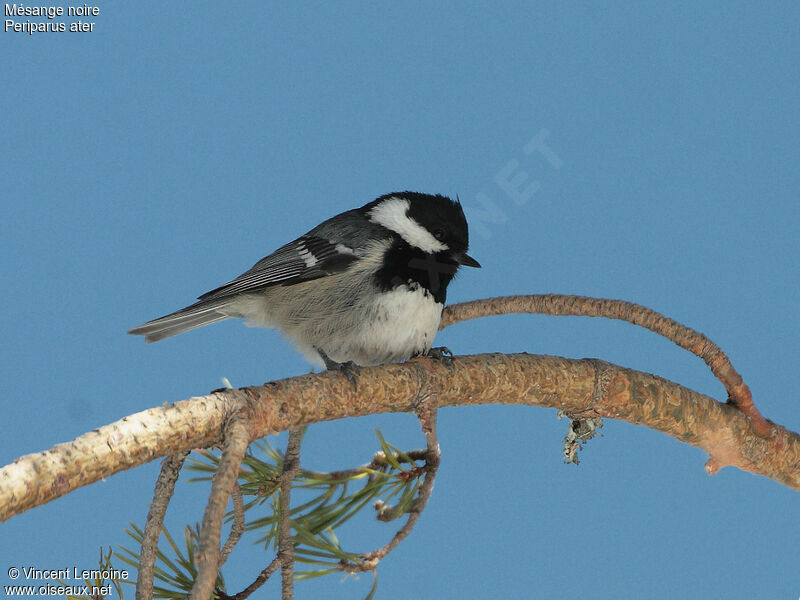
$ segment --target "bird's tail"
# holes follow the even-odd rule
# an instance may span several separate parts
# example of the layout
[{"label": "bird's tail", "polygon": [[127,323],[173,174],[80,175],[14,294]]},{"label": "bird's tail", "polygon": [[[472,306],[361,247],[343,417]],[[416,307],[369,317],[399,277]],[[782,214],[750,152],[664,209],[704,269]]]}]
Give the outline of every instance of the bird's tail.
[{"label": "bird's tail", "polygon": [[129,330],[129,334],[145,336],[145,341],[149,343],[154,342],[200,327],[229,318],[231,315],[225,313],[220,310],[228,303],[230,299],[219,299],[214,301],[201,301],[175,312],[153,320]]}]

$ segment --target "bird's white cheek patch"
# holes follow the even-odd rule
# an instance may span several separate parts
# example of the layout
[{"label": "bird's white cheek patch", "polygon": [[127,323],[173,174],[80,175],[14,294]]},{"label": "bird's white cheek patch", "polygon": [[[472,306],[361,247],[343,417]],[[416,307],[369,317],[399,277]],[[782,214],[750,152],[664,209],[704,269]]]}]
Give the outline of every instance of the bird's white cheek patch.
[{"label": "bird's white cheek patch", "polygon": [[434,238],[432,234],[413,219],[407,216],[407,212],[410,206],[410,201],[401,198],[393,197],[384,201],[370,211],[370,220],[391,230],[398,234],[409,244],[426,252],[431,253],[447,250],[447,246]]}]

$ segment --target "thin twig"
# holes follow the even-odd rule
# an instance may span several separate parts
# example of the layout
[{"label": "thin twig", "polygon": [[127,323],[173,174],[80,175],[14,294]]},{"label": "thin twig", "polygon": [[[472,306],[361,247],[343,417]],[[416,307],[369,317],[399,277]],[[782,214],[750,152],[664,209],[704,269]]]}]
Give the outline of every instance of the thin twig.
[{"label": "thin twig", "polygon": [[773,425],[763,417],[753,402],[751,392],[724,352],[704,335],[646,307],[627,301],[568,295],[548,294],[510,296],[471,301],[448,306],[444,309],[440,329],[459,322],[485,316],[518,313],[546,314],[556,316],[575,316],[602,317],[621,320],[646,328],[672,341],[679,346],[703,359],[713,373],[723,384],[728,394],[728,402],[738,408],[747,415],[759,436],[768,437],[774,434]]},{"label": "thin twig", "polygon": [[[234,595],[227,595],[217,589],[218,600],[244,600],[261,587],[281,564],[280,555],[269,564],[247,588]],[[366,470],[375,470],[383,466],[390,464],[384,453],[381,451],[376,453],[370,463],[356,468],[340,471],[325,473],[320,473],[308,471],[302,471],[306,473],[313,473],[316,478],[345,479],[362,473]],[[405,453],[394,453],[395,461],[402,462],[424,460],[430,455],[429,450],[416,449]],[[279,486],[286,480],[291,481],[299,470],[299,460],[296,469],[295,474],[290,477],[292,465],[288,462],[291,454],[294,450],[287,447],[287,451],[284,461],[284,469],[280,477]],[[281,503],[281,531],[290,520],[282,517],[288,515],[290,510]],[[285,490],[281,494],[286,495]],[[293,562],[293,556],[289,559]]]},{"label": "thin twig", "polygon": [[220,540],[222,520],[233,488],[237,481],[240,465],[250,441],[245,412],[241,411],[234,414],[229,420],[225,428],[225,439],[218,467],[212,481],[212,488],[202,523],[197,552],[197,576],[190,596],[190,600],[207,600],[211,598],[217,576],[220,557]]},{"label": "thin twig", "polygon": [[231,552],[242,536],[245,528],[245,520],[243,499],[241,489],[237,480],[234,484],[231,495],[233,502],[233,515],[234,519],[229,536],[225,544],[220,553],[218,567],[218,571],[222,567]]},{"label": "thin twig", "polygon": [[240,592],[232,596],[222,595],[218,590],[219,600],[244,600],[263,585],[280,565],[279,558],[276,556],[265,569],[263,569],[254,581],[246,588]]},{"label": "thin twig", "polygon": [[169,456],[163,460],[161,470],[155,486],[153,499],[147,517],[142,539],[135,596],[136,600],[149,600],[153,597],[154,567],[158,549],[158,542],[166,511],[174,491],[174,487],[189,451],[183,451]]},{"label": "thin twig", "polygon": [[[311,476],[317,479],[332,480],[350,479],[354,477],[362,474],[366,471],[374,471],[391,464],[387,458],[383,451],[378,451],[370,462],[361,466],[350,469],[337,471],[327,472],[303,471],[303,473]],[[403,453],[394,453],[393,458],[396,462],[403,463],[411,461],[425,460],[428,450],[416,449]]]},{"label": "thin twig", "polygon": [[441,459],[441,455],[436,430],[436,408],[426,402],[416,411],[426,440],[427,449],[426,453],[425,478],[419,489],[417,497],[409,508],[407,521],[397,532],[390,542],[378,549],[363,556],[361,563],[354,565],[352,563],[342,564],[343,569],[349,571],[374,571],[380,561],[384,558],[401,542],[410,534],[424,509],[432,493],[435,478]]},{"label": "thin twig", "polygon": [[278,542],[278,558],[281,564],[282,586],[282,600],[293,600],[293,570],[295,557],[294,552],[294,545],[291,530],[291,513],[290,498],[293,480],[300,467],[299,451],[304,428],[294,428],[289,431],[289,437],[282,470],[280,477],[280,526]]}]

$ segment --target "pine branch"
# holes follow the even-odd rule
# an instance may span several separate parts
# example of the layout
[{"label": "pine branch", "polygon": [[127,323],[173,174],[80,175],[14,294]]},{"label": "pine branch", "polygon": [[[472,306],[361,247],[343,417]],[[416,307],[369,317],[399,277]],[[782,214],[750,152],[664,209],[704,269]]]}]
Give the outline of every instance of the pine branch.
[{"label": "pine branch", "polygon": [[[437,471],[441,461],[441,456],[436,429],[436,409],[431,407],[427,397],[424,402],[418,406],[417,413],[426,441],[427,446],[425,459],[426,463],[424,469],[425,477],[417,496],[408,510],[408,518],[406,522],[390,541],[384,546],[362,557],[362,562],[355,567],[350,564],[342,566],[344,570],[375,571],[378,564],[385,557],[411,533],[427,503],[431,495]],[[381,507],[381,512],[387,507]]]},{"label": "pine branch", "polygon": [[772,424],[764,418],[754,404],[750,390],[723,351],[706,336],[646,307],[626,301],[567,295],[548,294],[499,297],[462,303],[448,306],[444,309],[439,330],[456,323],[481,317],[516,313],[543,314],[554,316],[575,316],[602,317],[625,321],[648,329],[672,341],[677,345],[703,359],[728,392],[728,402],[743,411],[750,419],[756,432],[763,437],[772,435]]},{"label": "pine branch", "polygon": [[[416,412],[426,437],[425,464],[401,472],[411,480],[396,506],[378,506],[378,518],[387,521],[406,513],[409,518],[386,546],[359,556],[338,553],[342,559],[337,568],[346,571],[370,571],[410,533],[430,497],[440,457],[434,421],[437,407],[492,403],[525,404],[552,407],[572,419],[571,427],[598,422],[600,418],[614,418],[649,426],[709,452],[706,470],[711,474],[728,465],[759,473],[800,491],[800,436],[764,419],[753,403],[751,393],[724,353],[705,336],[647,308],[626,302],[570,296],[549,295],[496,298],[450,306],[445,310],[441,327],[475,317],[518,312],[609,317],[646,327],[702,358],[728,390],[728,403],[722,403],[655,376],[618,367],[596,359],[574,360],[528,355],[485,355],[458,358],[447,363],[426,358],[361,370],[357,389],[335,372],[298,377],[250,388],[218,390],[206,396],[138,413],[42,453],[25,456],[0,470],[0,521],[114,473],[166,455],[141,541],[137,599],[152,595],[154,561],[165,511],[185,457],[192,448],[213,446],[220,437],[225,440],[202,525],[197,535],[196,576],[190,597],[195,600],[211,599],[218,571],[244,531],[244,505],[237,478],[249,442],[268,434],[291,430],[281,475],[275,481],[280,488],[277,556],[249,587],[232,597],[216,589],[219,598],[245,598],[259,588],[279,566],[282,571],[282,598],[292,600],[295,556],[290,517],[290,490],[299,466],[299,447],[304,425],[339,418],[387,412]],[[380,438],[384,449],[369,464],[376,466],[420,459],[401,454]],[[231,494],[234,506],[234,524],[223,551],[219,551],[222,520]],[[580,441],[589,435],[578,428],[573,437]],[[568,451],[573,452],[581,443],[570,438]]]},{"label": "pine branch", "polygon": [[658,377],[594,360],[573,360],[549,356],[496,354],[456,357],[451,367],[423,357],[402,363],[360,369],[358,389],[338,373],[326,372],[276,381],[263,386],[220,391],[201,397],[142,411],[41,453],[29,454],[0,469],[0,521],[50,501],[77,488],[166,455],[214,444],[227,418],[244,407],[252,412],[246,428],[251,440],[298,426],[337,419],[389,412],[414,412],[413,399],[432,390],[438,407],[501,403],[543,406],[562,410],[569,415],[614,418],[655,429],[708,452],[711,456],[707,469],[712,473],[729,464],[768,477],[800,491],[800,436],[776,424],[771,438],[761,438],[740,410]]},{"label": "pine branch", "polygon": [[212,596],[220,562],[220,542],[222,521],[233,488],[237,481],[240,464],[251,440],[247,425],[249,420],[244,410],[234,414],[225,426],[224,443],[218,469],[213,478],[210,496],[205,512],[198,542],[197,563],[198,573],[189,600],[206,600]]},{"label": "pine branch", "polygon": [[245,511],[241,489],[237,481],[234,483],[231,494],[234,508],[233,513],[233,524],[229,536],[220,553],[218,568],[219,570],[223,566],[231,552],[243,535],[245,528]]},{"label": "pine branch", "polygon": [[155,487],[153,500],[148,513],[142,541],[136,588],[136,600],[148,600],[153,597],[154,567],[158,551],[158,541],[167,507],[173,495],[174,487],[189,451],[183,451],[169,456],[163,461],[161,471]]},{"label": "pine branch", "polygon": [[283,469],[280,478],[280,513],[281,517],[278,544],[278,557],[281,564],[282,588],[282,600],[293,600],[294,564],[295,557],[291,529],[291,513],[290,498],[293,480],[300,467],[299,451],[304,431],[304,428],[292,428],[289,433],[289,438],[284,459]]}]

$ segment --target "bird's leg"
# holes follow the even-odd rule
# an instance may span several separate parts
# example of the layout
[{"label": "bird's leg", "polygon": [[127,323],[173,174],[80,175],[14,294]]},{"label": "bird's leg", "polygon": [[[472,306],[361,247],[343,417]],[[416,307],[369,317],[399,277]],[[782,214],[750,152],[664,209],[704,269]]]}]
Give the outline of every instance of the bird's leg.
[{"label": "bird's leg", "polygon": [[322,349],[314,347],[319,354],[325,365],[327,370],[334,371],[338,371],[345,375],[350,382],[356,387],[356,376],[360,368],[357,364],[352,361],[341,363],[331,360]]}]

